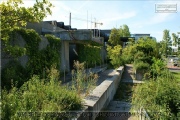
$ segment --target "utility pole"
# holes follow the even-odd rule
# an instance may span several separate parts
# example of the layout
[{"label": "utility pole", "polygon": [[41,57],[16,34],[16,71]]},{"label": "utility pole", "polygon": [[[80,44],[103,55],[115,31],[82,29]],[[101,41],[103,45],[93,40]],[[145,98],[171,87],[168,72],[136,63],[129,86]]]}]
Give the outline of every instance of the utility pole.
[{"label": "utility pole", "polygon": [[70,11],[69,22],[69,29],[70,31],[71,23],[71,13]]}]

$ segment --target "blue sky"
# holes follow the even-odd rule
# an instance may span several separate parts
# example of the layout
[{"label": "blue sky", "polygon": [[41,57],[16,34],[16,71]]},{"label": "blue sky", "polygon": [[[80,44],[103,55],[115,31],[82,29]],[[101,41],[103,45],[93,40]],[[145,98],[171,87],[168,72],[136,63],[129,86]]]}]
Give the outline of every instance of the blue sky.
[{"label": "blue sky", "polygon": [[[78,0],[71,0],[63,1],[65,0],[56,1],[52,0],[54,1],[50,1],[56,6],[52,9],[53,13],[52,16],[49,16],[43,20],[52,20],[63,21],[67,26],[69,23],[69,14],[71,11],[71,18],[72,16],[71,24],[72,28],[84,29],[89,28],[94,28],[94,24],[91,24],[91,22],[88,22],[88,26],[87,23],[87,17],[89,21],[91,20],[92,17],[92,21],[101,22],[104,24],[101,27],[99,24],[98,28],[103,29],[112,29],[113,27],[118,28],[123,24],[127,24],[129,26],[131,34],[138,33],[149,33],[159,41],[162,40],[163,32],[164,28],[170,30],[170,34],[175,33],[180,32],[180,1],[176,0],[174,1],[170,0],[166,1],[160,0],[155,1],[155,0],[115,0],[110,1],[106,0],[96,0],[98,1],[92,0]],[[158,4],[177,4],[177,12],[175,13],[156,13],[155,10],[155,5]],[[76,18],[85,20],[86,21],[79,20]]]},{"label": "blue sky", "polygon": [[[119,28],[121,25],[126,24],[128,25],[132,34],[137,33],[148,33],[152,35],[150,36],[156,37],[157,41],[161,41],[162,39],[163,34],[163,30],[166,29],[170,30],[170,36],[173,32],[175,33],[180,32],[180,1],[176,0],[126,0],[128,1],[122,0],[111,0],[113,1],[107,0],[54,0],[50,0],[50,1],[54,6],[54,8],[52,8],[52,15],[48,15],[44,20],[55,20],[59,22],[63,22],[67,25],[69,25],[69,14],[71,11],[71,18],[72,16],[71,24],[72,28],[83,29],[92,28],[93,30],[94,26],[95,25],[90,23],[92,22],[87,22],[87,17],[89,21],[94,21],[99,22],[104,24],[101,27],[99,24],[98,28],[102,29],[106,29]],[[155,10],[155,5],[158,4],[177,4],[177,12],[175,13],[156,13]],[[24,0],[23,3],[24,1],[25,6],[28,6],[33,5],[33,1]],[[76,20],[78,19],[83,19],[81,20]]]}]

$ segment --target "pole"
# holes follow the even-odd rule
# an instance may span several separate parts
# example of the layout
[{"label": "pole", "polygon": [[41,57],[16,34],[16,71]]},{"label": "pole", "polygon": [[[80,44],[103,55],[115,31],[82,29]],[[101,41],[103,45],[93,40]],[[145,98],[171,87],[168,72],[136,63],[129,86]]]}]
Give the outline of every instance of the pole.
[{"label": "pole", "polygon": [[88,10],[87,12],[87,30],[88,28]]},{"label": "pole", "polygon": [[70,31],[71,21],[71,13],[70,11],[69,22],[69,29]]}]

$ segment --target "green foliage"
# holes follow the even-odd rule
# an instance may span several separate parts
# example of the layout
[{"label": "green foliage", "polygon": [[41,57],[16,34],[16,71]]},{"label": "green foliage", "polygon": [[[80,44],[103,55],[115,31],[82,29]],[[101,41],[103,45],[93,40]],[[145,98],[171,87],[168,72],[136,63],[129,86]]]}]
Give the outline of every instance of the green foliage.
[{"label": "green foliage", "polygon": [[151,78],[156,79],[158,77],[163,75],[164,74],[164,70],[166,70],[167,69],[165,64],[164,61],[160,60],[162,59],[156,59],[154,56],[152,60],[153,60],[153,63],[150,68],[150,74]]},{"label": "green foliage", "polygon": [[[39,76],[34,76],[19,89],[15,87],[13,87],[8,93],[6,90],[2,90],[2,119],[4,120],[17,119],[23,120],[24,119],[53,119],[57,118],[56,113],[59,112],[65,111],[80,110],[82,107],[82,101],[80,97],[78,96],[76,91],[68,89],[66,86],[61,86],[57,79],[58,75],[58,71],[55,69],[51,69],[49,73],[49,78],[45,79],[40,79]],[[34,112],[35,112],[35,116],[31,115],[25,114],[25,112],[30,113],[30,114]]]},{"label": "green foliage", "polygon": [[114,46],[117,45],[123,44],[122,43],[120,40],[120,34],[118,29],[114,28],[112,29],[111,30],[111,31],[108,42],[109,43]]},{"label": "green foliage", "polygon": [[170,42],[171,38],[169,32],[169,30],[165,29],[163,32],[163,36],[162,43],[163,54],[164,54],[166,58],[168,54],[168,52],[171,44],[171,40]]},{"label": "green foliage", "polygon": [[120,29],[113,28],[111,31],[110,36],[108,42],[109,45],[111,45],[107,47],[108,57],[110,59],[110,63],[114,66],[112,67],[116,67],[115,68],[119,67],[119,66],[124,64],[124,61],[128,61],[128,60],[130,61],[131,60],[131,56],[126,56],[124,55],[123,57],[122,52],[122,47],[123,43],[121,39],[121,37],[128,37],[130,36],[130,32],[128,26],[126,25],[122,25],[124,26],[120,27]]},{"label": "green foliage", "polygon": [[116,68],[124,64],[124,63],[123,59],[121,55],[122,51],[122,49],[121,45],[117,45],[113,47],[109,46],[107,48],[108,56],[111,61],[109,62]]},{"label": "green foliage", "polygon": [[23,7],[23,1],[21,0],[9,0],[5,1],[4,3],[4,1],[0,4],[1,18],[0,27],[1,25],[1,39],[6,41],[9,40],[9,34],[8,36],[9,31],[11,31],[15,28],[19,28],[22,26],[26,26],[27,22],[39,22],[43,20],[48,14],[52,14],[51,13],[50,7],[51,9],[53,7],[51,3],[46,0],[40,1],[36,1],[36,3],[31,7],[25,8],[27,7]]},{"label": "green foliage", "polygon": [[137,61],[135,62],[134,62],[133,66],[135,70],[149,70],[147,69],[151,66],[149,64],[142,61]]},{"label": "green foliage", "polygon": [[5,89],[10,89],[11,87],[11,83],[16,84],[17,84],[18,87],[22,85],[25,81],[27,81],[26,75],[26,71],[24,67],[20,65],[21,64],[17,61],[13,60],[14,61],[11,61],[7,64],[6,65],[2,70],[2,75],[1,79],[2,81],[2,85],[1,83],[2,88],[5,87],[7,88]]},{"label": "green foliage", "polygon": [[138,85],[134,91],[132,99],[132,104],[134,104],[136,110],[141,108],[141,107],[145,108],[148,113],[152,119],[169,119],[171,118],[176,119],[173,117],[177,116],[178,110],[180,107],[180,90],[176,80],[172,78],[172,75],[167,71],[166,70],[163,77],[158,77],[155,82],[153,79],[152,79],[145,82],[144,84]]},{"label": "green foliage", "polygon": [[[14,31],[13,32],[17,34],[22,36],[22,38],[26,41],[25,48],[21,48],[26,50],[26,54],[24,54],[28,56],[28,61],[25,68],[27,70],[23,70],[27,73],[26,75],[29,79],[33,74],[39,75],[42,77],[46,77],[47,72],[46,70],[51,68],[52,67],[59,69],[60,63],[60,39],[52,35],[46,35],[47,39],[48,39],[49,45],[45,48],[41,50],[39,50],[39,44],[42,40],[40,36],[35,32],[37,31],[30,29],[26,29],[22,28],[20,29],[14,29]],[[23,54],[18,51],[14,49],[17,47],[12,47],[14,55],[18,54],[16,53]],[[10,78],[15,75],[12,74],[12,76],[10,70],[8,74],[7,71],[6,74],[2,75],[3,77],[7,74],[9,75]],[[22,85],[22,81],[19,77],[19,80],[16,79],[17,83]],[[4,83],[5,81],[9,81],[8,83],[12,80],[7,77],[5,77],[7,79],[3,79]],[[22,71],[20,70],[15,72],[17,72],[17,73]],[[5,68],[7,69],[11,69],[11,67],[9,68]],[[18,46],[17,48],[19,48]]]},{"label": "green foliage", "polygon": [[111,31],[110,36],[108,42],[109,44],[113,46],[120,45],[122,46],[122,42],[120,38],[121,37],[130,37],[130,33],[129,28],[128,26],[124,24],[124,25],[119,28],[120,29],[113,28]]},{"label": "green foliage", "polygon": [[95,46],[83,44],[78,44],[78,57],[80,62],[86,62],[85,64],[89,67],[94,67],[95,63],[97,65],[101,64],[102,60],[101,55],[101,47],[99,46]]},{"label": "green foliage", "polygon": [[124,25],[120,27],[119,31],[120,33],[120,37],[130,37],[131,35],[129,29],[129,28],[125,23]]},{"label": "green foliage", "polygon": [[[38,51],[39,43],[41,39],[37,33],[33,30],[28,30],[21,28],[26,26],[27,22],[39,22],[43,20],[46,16],[46,15],[51,14],[51,12],[50,8],[53,7],[51,3],[46,0],[40,1],[36,1],[36,2],[32,7],[28,7],[28,8],[23,7],[23,1],[21,0],[9,0],[1,2],[0,6],[1,16],[1,23],[0,21],[1,28],[0,30],[3,49],[1,50],[7,54],[11,56],[9,57],[13,57],[17,58],[24,55],[28,55],[29,59],[27,66],[27,68],[32,71],[27,72],[31,74],[37,73],[35,74],[39,74],[39,70],[42,68],[39,64],[42,62],[39,58],[39,53]],[[25,48],[21,47],[17,45],[14,45],[13,40],[19,41],[16,37],[19,35],[23,35],[22,36],[26,42],[27,43]]]},{"label": "green foliage", "polygon": [[136,49],[136,45],[132,44],[129,44],[129,45],[124,48],[123,48],[122,52],[122,56],[124,60],[125,63],[130,63],[128,64],[133,63],[134,59],[134,56],[137,51]]},{"label": "green foliage", "polygon": [[[135,67],[141,69],[139,68],[145,69],[146,69],[153,64],[153,60],[152,62],[153,57],[158,58],[160,57],[159,53],[159,49],[158,49],[156,41],[152,39],[148,38],[140,38],[135,45],[136,45],[136,50],[137,50],[135,54],[134,55],[134,65]],[[139,64],[139,67],[138,66]]]},{"label": "green foliage", "polygon": [[7,52],[6,53],[15,58],[17,58],[26,54],[26,48],[20,47],[16,45],[14,46],[9,45],[7,46],[3,49]]},{"label": "green foliage", "polygon": [[173,43],[173,45],[177,46],[179,43],[178,39],[178,35],[177,35],[174,33],[172,33]]},{"label": "green foliage", "polygon": [[79,96],[82,94],[86,94],[83,96],[87,97],[85,96],[89,95],[90,91],[96,83],[98,78],[98,75],[97,74],[93,74],[93,73],[89,71],[90,72],[85,71],[84,67],[85,65],[85,63],[79,63],[79,61],[74,61],[74,66],[75,70],[72,71],[72,76],[73,76],[72,78],[73,82],[72,89],[76,90]]},{"label": "green foliage", "polygon": [[48,40],[50,48],[54,49],[54,50],[58,51],[61,45],[60,39],[56,37],[55,36],[50,34],[46,34],[45,36]]},{"label": "green foliage", "polygon": [[47,37],[49,44],[47,47],[42,50],[39,50],[39,45],[40,41],[42,41],[40,37],[34,30],[30,29],[19,29],[19,31],[18,31],[22,36],[26,42],[26,46],[27,54],[29,58],[27,65],[27,70],[28,70],[30,75],[34,75],[33,74],[44,76],[43,75],[45,69],[49,69],[53,66],[58,69],[60,65],[60,39],[55,37],[56,36],[50,35],[45,35],[45,37]]}]

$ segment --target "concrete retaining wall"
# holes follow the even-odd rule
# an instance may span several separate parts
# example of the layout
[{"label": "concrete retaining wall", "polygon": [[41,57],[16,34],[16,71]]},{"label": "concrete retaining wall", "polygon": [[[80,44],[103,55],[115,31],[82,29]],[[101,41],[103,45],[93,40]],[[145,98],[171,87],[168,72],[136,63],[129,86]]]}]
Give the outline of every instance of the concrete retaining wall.
[{"label": "concrete retaining wall", "polygon": [[[1,70],[4,68],[9,61],[14,60],[14,58],[9,56],[9,55],[2,51],[1,52],[2,56],[1,54],[1,62],[2,62],[1,66]],[[21,47],[25,47],[26,43],[24,39],[20,36],[22,35],[18,35],[15,37],[17,37],[13,42],[12,44],[17,45]],[[47,39],[48,38],[44,38],[46,37],[41,36],[41,42],[39,44],[39,50],[41,50],[45,48],[46,48],[49,43]],[[28,56],[26,55],[19,57],[18,60],[23,67],[25,67],[28,61]],[[2,48],[1,46],[2,50],[4,49],[3,45]]]},{"label": "concrete retaining wall", "polygon": [[84,99],[85,103],[85,106],[87,106],[86,113],[82,113],[78,120],[81,120],[82,118],[88,120],[95,120],[95,119],[98,114],[103,108],[107,107],[107,106],[112,99],[113,101],[113,98],[115,94],[118,87],[119,83],[121,79],[122,74],[124,70],[124,67],[119,67],[116,71],[116,72],[112,78],[108,78],[104,81],[92,91],[92,92],[88,97]]}]

